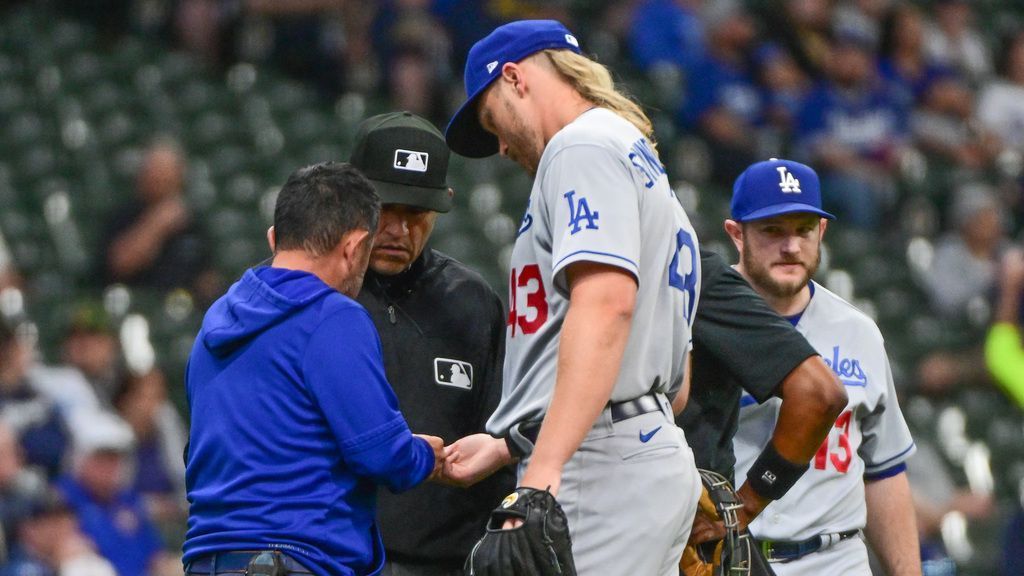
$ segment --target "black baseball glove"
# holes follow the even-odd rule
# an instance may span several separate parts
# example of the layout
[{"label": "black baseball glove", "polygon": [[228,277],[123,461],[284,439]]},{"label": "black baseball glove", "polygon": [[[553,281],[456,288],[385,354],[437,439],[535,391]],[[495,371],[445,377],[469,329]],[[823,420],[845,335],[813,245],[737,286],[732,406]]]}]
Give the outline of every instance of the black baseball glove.
[{"label": "black baseball glove", "polygon": [[[506,497],[492,513],[484,536],[476,543],[465,563],[464,572],[466,576],[576,576],[576,571],[573,559],[567,518],[552,494],[546,490],[542,491],[521,486]],[[516,528],[502,529],[503,524],[510,519],[520,519],[523,523]]]},{"label": "black baseball glove", "polygon": [[703,486],[697,514],[724,523],[725,535],[722,540],[695,545],[689,545],[685,548],[680,564],[681,573],[687,576],[775,576],[774,572],[761,553],[758,544],[746,529],[740,530],[737,512],[742,506],[742,501],[726,478],[714,472],[699,469]]}]

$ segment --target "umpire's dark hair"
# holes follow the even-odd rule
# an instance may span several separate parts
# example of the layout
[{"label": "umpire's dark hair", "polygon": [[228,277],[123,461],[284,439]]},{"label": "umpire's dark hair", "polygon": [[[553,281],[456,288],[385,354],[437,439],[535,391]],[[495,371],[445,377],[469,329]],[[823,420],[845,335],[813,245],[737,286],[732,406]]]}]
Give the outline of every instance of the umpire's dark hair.
[{"label": "umpire's dark hair", "polygon": [[302,249],[314,256],[318,256],[328,252],[335,247],[345,234],[354,229],[365,229],[372,233],[376,231],[380,212],[380,200],[372,185],[355,167],[347,163],[324,162],[298,169],[290,175],[277,197],[274,215],[276,250]]}]

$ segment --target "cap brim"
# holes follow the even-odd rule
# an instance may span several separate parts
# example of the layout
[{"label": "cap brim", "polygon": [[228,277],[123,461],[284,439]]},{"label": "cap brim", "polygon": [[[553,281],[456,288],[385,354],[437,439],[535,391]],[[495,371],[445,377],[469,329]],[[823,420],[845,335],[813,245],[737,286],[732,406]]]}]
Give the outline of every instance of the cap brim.
[{"label": "cap brim", "polygon": [[452,207],[452,199],[448,188],[436,188],[412,186],[370,179],[380,199],[382,204],[400,204],[444,213],[450,211]]},{"label": "cap brim", "polygon": [[744,222],[788,214],[795,213],[813,213],[830,220],[834,220],[835,216],[829,213],[803,203],[795,202],[791,203],[778,204],[759,209],[734,220]]},{"label": "cap brim", "polygon": [[497,138],[485,130],[480,123],[477,108],[478,100],[485,90],[493,83],[493,79],[470,96],[454,115],[446,128],[445,136],[446,142],[451,150],[463,156],[471,158],[484,158],[498,153],[499,147]]}]

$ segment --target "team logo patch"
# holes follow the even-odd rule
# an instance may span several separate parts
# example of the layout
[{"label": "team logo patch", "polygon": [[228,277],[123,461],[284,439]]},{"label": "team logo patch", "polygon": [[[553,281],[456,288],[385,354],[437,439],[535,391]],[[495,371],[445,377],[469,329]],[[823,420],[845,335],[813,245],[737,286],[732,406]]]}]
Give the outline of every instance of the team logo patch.
[{"label": "team logo patch", "polygon": [[492,73],[494,70],[498,65],[498,61],[493,61],[489,63],[488,63],[486,67],[487,71],[488,74]]},{"label": "team logo patch", "polygon": [[505,509],[509,508],[517,502],[519,498],[519,494],[517,492],[513,492],[504,498],[500,506]]},{"label": "team logo patch", "polygon": [[779,186],[782,193],[801,193],[800,184],[799,180],[783,166],[780,166],[775,169],[779,172],[780,179]]},{"label": "team logo patch", "polygon": [[417,172],[426,172],[429,160],[429,154],[424,152],[396,149],[395,154],[393,167],[396,169]]},{"label": "team logo patch", "polygon": [[435,378],[435,382],[440,385],[451,386],[468,390],[472,388],[473,384],[473,368],[470,363],[458,360],[443,358],[435,358],[434,362]]}]

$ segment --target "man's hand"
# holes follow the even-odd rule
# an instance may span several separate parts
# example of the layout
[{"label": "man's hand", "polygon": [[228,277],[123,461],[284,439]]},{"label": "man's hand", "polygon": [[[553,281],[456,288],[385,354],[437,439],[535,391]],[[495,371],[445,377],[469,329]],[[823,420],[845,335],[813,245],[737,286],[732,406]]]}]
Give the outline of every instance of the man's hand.
[{"label": "man's hand", "polygon": [[434,455],[434,468],[427,480],[434,481],[439,481],[443,471],[445,459],[445,455],[444,442],[442,438],[434,436],[418,434],[413,435],[426,441],[430,446]]},{"label": "man's hand", "polygon": [[[725,537],[726,531],[723,521],[718,518],[712,502],[705,502],[702,496],[688,542],[693,545],[720,540]],[[744,506],[736,512],[739,533],[746,531],[749,525],[763,510],[771,501],[758,495],[748,484],[744,484],[736,493]]]},{"label": "man's hand", "polygon": [[479,433],[464,437],[445,448],[444,469],[438,481],[457,486],[468,487],[488,477],[502,467],[512,463],[512,459],[504,440],[496,438],[484,433]]}]

